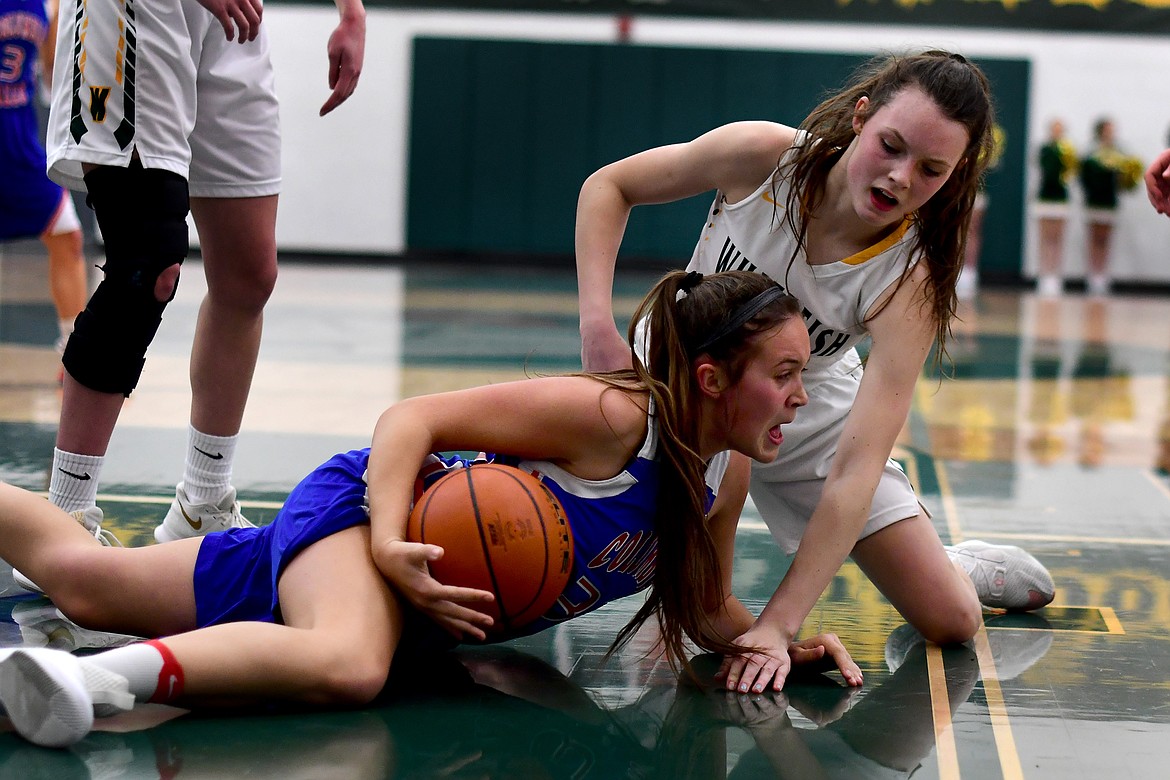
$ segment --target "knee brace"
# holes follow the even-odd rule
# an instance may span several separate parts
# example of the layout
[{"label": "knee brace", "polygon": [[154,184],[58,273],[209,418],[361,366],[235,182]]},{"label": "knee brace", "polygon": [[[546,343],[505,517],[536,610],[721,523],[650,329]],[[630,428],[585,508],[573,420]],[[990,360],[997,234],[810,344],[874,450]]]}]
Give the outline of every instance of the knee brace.
[{"label": "knee brace", "polygon": [[136,159],[128,168],[98,167],[85,175],[89,205],[94,209],[105,245],[104,277],[77,320],[63,357],[63,364],[72,377],[91,390],[129,396],[140,378],[147,348],[157,332],[165,306],[173,299],[178,280],[162,301],[155,286],[165,269],[181,264],[189,250],[186,216],[190,206],[186,179],[169,171],[143,168]]}]

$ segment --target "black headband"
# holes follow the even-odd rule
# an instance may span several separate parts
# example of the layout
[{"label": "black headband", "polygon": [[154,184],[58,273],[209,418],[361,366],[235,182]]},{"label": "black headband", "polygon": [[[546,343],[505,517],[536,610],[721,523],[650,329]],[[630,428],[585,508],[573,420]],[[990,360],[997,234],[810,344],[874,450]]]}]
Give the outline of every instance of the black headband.
[{"label": "black headband", "polygon": [[777,284],[758,294],[735,310],[727,321],[716,332],[697,347],[695,351],[696,355],[703,352],[719,341],[732,333],[749,321],[764,308],[785,295],[785,290]]}]

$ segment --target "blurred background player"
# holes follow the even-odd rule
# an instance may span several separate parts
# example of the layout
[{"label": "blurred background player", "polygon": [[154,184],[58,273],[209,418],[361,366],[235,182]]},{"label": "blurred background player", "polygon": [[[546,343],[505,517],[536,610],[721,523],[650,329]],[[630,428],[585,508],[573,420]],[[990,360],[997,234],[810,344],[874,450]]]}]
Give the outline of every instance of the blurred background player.
[{"label": "blurred background player", "polygon": [[1039,229],[1039,259],[1038,292],[1043,297],[1055,297],[1063,291],[1063,244],[1069,197],[1068,181],[1077,170],[1078,164],[1076,151],[1065,136],[1065,128],[1061,119],[1053,119],[1050,124],[1048,141],[1040,148],[1038,155],[1040,182],[1034,207]]},{"label": "blurred background player", "polygon": [[46,177],[46,155],[37,115],[38,69],[40,82],[48,85],[52,71],[57,10],[55,2],[47,7],[43,0],[0,0],[0,172],[0,241],[38,237],[48,251],[50,292],[56,309],[59,329],[58,352],[62,353],[77,315],[84,307],[88,291],[81,225],[69,192]]},{"label": "blurred background player", "polygon": [[1094,146],[1081,162],[1080,182],[1084,192],[1088,234],[1088,263],[1086,281],[1087,290],[1090,295],[1101,296],[1108,294],[1111,287],[1110,260],[1112,239],[1120,192],[1132,190],[1140,180],[1142,168],[1140,161],[1121,152],[1116,145],[1114,121],[1104,117],[1094,124]]}]

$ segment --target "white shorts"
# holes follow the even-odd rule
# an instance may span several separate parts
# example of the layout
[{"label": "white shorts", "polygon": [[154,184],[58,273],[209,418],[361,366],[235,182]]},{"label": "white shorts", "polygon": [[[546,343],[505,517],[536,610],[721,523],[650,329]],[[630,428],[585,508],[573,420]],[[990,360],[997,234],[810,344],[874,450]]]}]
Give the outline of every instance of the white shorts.
[{"label": "white shorts", "polygon": [[[753,501],[779,547],[787,554],[795,553],[811,516],[821,497],[825,480],[818,479],[784,482],[768,481],[753,473],[749,491]],[[929,516],[929,512],[922,506],[901,466],[891,458],[886,465],[875,492],[868,521],[858,538],[862,539],[894,523],[917,516],[921,512]]]},{"label": "white shorts", "polygon": [[70,189],[85,190],[81,163],[126,167],[135,151],[145,168],[169,170],[188,180],[192,197],[251,197],[277,194],[280,187],[280,145],[279,110],[265,25],[256,40],[243,44],[227,41],[221,25],[196,0],[64,0],[61,5],[52,101],[47,141],[49,176]]},{"label": "white shorts", "polygon": [[1086,222],[1091,225],[1112,225],[1116,223],[1117,215],[1115,209],[1100,207],[1086,207],[1084,211]]},{"label": "white shorts", "polygon": [[81,229],[80,220],[71,196],[68,190],[64,190],[57,211],[45,232],[46,236],[53,236],[71,233]]}]

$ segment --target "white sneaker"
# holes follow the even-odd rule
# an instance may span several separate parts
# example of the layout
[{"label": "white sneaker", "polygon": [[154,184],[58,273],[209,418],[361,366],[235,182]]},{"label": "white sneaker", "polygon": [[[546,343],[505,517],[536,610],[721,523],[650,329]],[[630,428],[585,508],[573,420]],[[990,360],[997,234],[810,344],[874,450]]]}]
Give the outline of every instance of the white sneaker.
[{"label": "white sneaker", "polygon": [[1111,288],[1111,281],[1108,275],[1102,274],[1090,274],[1087,279],[1086,289],[1090,296],[1101,297],[1108,295]]},{"label": "white sneaker", "polygon": [[95,714],[106,715],[131,709],[135,699],[129,692],[126,678],[63,651],[40,648],[15,649],[0,660],[0,700],[17,732],[32,743],[47,747],[66,747],[84,738],[92,728]]},{"label": "white sneaker", "polygon": [[20,630],[22,642],[25,647],[45,647],[72,652],[79,649],[105,649],[123,646],[141,641],[141,637],[90,630],[83,628],[67,618],[51,603],[42,600],[16,602],[12,609],[12,618]]},{"label": "white sneaker", "polygon": [[[102,528],[102,522],[104,518],[102,510],[95,506],[75,511],[68,513],[91,533],[100,544],[109,547],[120,547],[124,546],[113,533]],[[15,583],[26,590],[43,594],[43,590],[27,577],[14,568],[12,572]]]},{"label": "white sneaker", "polygon": [[976,540],[971,540],[946,548],[951,559],[961,565],[974,582],[979,599],[984,606],[1012,610],[1032,610],[1041,608],[1053,600],[1055,593],[1054,583],[1047,569],[1034,557],[1017,546],[995,545]]},{"label": "white sneaker", "polygon": [[255,527],[241,513],[239,504],[236,500],[236,490],[232,487],[218,504],[192,504],[186,494],[184,485],[181,481],[177,486],[176,495],[163,522],[154,530],[155,541],[161,543],[199,536],[231,528],[242,528]]}]

